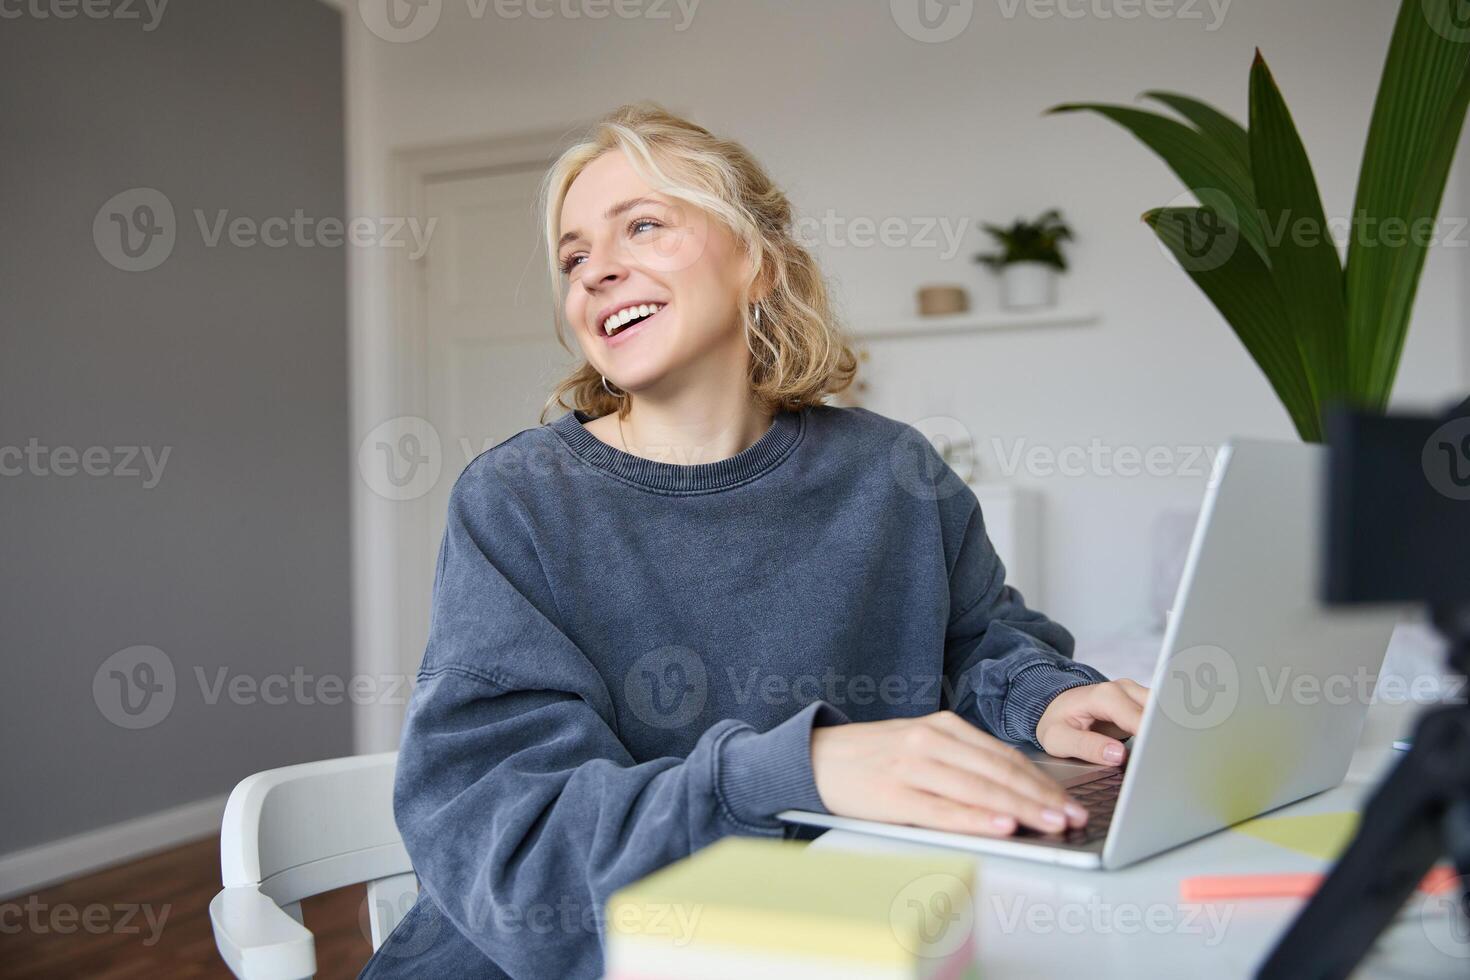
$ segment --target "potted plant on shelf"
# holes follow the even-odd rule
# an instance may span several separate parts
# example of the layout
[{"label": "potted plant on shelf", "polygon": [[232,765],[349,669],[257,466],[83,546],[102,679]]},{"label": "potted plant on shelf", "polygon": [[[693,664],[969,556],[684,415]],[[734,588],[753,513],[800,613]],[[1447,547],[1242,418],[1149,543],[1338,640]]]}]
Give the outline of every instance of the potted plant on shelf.
[{"label": "potted plant on shelf", "polygon": [[1019,218],[1007,228],[987,223],[981,227],[1001,246],[998,252],[976,254],[975,260],[987,265],[1001,276],[1001,303],[1004,308],[1014,310],[1047,307],[1055,304],[1057,273],[1068,268],[1059,243],[1072,239],[1072,233],[1057,210],[1052,209],[1030,222]]},{"label": "potted plant on shelf", "polygon": [[[1310,162],[1288,108],[1259,50],[1250,71],[1247,126],[1205,103],[1179,93],[1156,91],[1144,93],[1182,118],[1123,105],[1076,103],[1054,107],[1051,112],[1093,111],[1121,125],[1161,157],[1188,188],[1199,205],[1150,209],[1142,218],[1225,319],[1266,376],[1304,441],[1322,441],[1324,411],[1334,402],[1378,412],[1387,406],[1404,344],[1418,282],[1429,248],[1451,165],[1470,101],[1470,38],[1457,0],[1403,0],[1387,51],[1364,150],[1344,262],[1333,239]],[[1416,230],[1390,236],[1389,228]]]}]

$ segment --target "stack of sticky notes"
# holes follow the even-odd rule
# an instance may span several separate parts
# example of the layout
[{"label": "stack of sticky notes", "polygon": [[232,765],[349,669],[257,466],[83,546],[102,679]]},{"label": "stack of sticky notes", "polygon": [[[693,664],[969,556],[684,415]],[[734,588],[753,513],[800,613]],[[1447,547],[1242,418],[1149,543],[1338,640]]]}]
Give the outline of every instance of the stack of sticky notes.
[{"label": "stack of sticky notes", "polygon": [[921,854],[874,854],[810,848],[800,842],[730,836],[623,889],[610,898],[606,911],[606,980],[749,980],[962,980],[971,976],[976,953],[975,860],[937,852]]}]

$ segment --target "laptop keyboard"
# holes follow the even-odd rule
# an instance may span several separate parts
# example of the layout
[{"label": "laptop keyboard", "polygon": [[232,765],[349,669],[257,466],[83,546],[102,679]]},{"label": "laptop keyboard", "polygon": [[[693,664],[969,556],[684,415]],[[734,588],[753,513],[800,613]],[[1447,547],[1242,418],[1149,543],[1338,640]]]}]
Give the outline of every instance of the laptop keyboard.
[{"label": "laptop keyboard", "polygon": [[1091,844],[1106,837],[1124,778],[1124,770],[1118,769],[1097,779],[1071,788],[1068,793],[1079,803],[1088,810],[1089,816],[1087,824],[1080,828],[1069,828],[1062,832],[1045,833],[1021,825],[1012,836],[1019,839],[1031,839],[1075,846]]}]

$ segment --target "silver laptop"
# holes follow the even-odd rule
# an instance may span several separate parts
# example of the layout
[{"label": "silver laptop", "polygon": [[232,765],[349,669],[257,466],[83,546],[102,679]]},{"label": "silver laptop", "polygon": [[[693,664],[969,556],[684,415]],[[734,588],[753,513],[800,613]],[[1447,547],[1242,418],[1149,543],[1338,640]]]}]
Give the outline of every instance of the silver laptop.
[{"label": "silver laptop", "polygon": [[1341,783],[1359,738],[1372,690],[1400,610],[1391,606],[1327,610],[1317,598],[1324,446],[1235,439],[1223,447],[1215,462],[1167,626],[1142,723],[1123,769],[1052,759],[1033,751],[1033,759],[1091,811],[1087,827],[1060,834],[1045,834],[1024,828],[1009,838],[990,838],[791,810],[778,814],[783,820],[1077,867],[1119,868]]}]

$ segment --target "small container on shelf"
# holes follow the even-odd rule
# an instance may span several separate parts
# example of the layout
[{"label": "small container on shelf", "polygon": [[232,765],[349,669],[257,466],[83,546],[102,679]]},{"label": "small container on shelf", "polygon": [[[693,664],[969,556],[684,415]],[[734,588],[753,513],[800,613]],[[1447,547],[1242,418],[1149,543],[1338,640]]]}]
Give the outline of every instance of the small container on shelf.
[{"label": "small container on shelf", "polygon": [[965,288],[953,285],[924,285],[917,290],[918,314],[922,316],[940,316],[964,313],[969,311],[969,299]]}]

